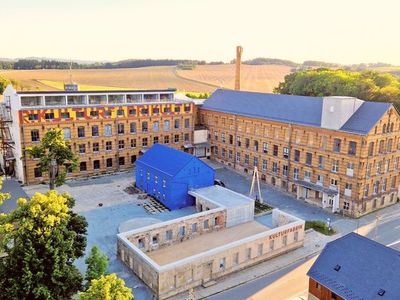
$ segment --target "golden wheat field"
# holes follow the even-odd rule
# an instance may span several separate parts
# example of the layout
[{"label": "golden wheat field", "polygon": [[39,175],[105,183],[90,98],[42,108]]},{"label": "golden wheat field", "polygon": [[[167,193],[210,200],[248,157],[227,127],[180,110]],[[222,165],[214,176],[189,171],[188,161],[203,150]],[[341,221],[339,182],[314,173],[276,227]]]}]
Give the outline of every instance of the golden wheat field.
[{"label": "golden wheat field", "polygon": [[[124,89],[128,88],[137,89],[156,89],[175,88],[180,91],[193,92],[212,92],[218,87],[233,88],[234,84],[234,65],[206,65],[202,66],[198,66],[193,70],[176,70],[176,67],[167,66],[157,67],[112,69],[80,69],[72,70],[72,80],[80,84],[82,90],[86,89],[90,90],[97,89]],[[0,75],[18,82],[17,90],[57,90],[62,88],[62,82],[69,82],[69,70],[1,70]],[[242,90],[269,92],[290,72],[290,67],[284,66],[269,65],[263,66],[254,66],[242,65]]]},{"label": "golden wheat field", "polygon": [[[241,90],[263,92],[272,92],[274,87],[276,87],[280,82],[284,80],[284,76],[291,72],[291,67],[282,65],[241,65]],[[177,73],[180,76],[202,82],[211,84],[219,87],[234,88],[235,74],[235,65],[231,64],[225,65],[199,65],[193,70],[178,70]]]}]

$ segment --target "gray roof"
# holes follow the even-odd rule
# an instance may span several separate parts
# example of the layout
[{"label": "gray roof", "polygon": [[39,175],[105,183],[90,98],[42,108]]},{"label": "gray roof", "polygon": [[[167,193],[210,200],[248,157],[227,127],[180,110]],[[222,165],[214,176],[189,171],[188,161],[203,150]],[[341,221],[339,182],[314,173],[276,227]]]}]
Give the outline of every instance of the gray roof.
[{"label": "gray roof", "polygon": [[[309,126],[321,127],[321,122],[323,102],[323,97],[317,97],[290,95],[260,93],[217,89],[210,98],[205,101],[202,107],[204,109],[257,118]],[[390,103],[378,102],[369,102],[365,101],[361,106],[339,130],[357,134],[367,134],[374,126],[391,105]]]},{"label": "gray roof", "polygon": [[[400,299],[400,252],[354,233],[349,234],[329,243],[328,243],[313,265],[308,272],[307,275],[322,285],[326,287],[341,297],[348,300],[371,300],[375,299],[384,300]],[[380,290],[385,291],[383,296],[377,295]],[[334,270],[337,265],[339,270]]]},{"label": "gray roof", "polygon": [[226,188],[217,185],[196,189],[189,191],[189,194],[195,197],[198,196],[219,206],[228,207],[235,207],[248,204],[254,200],[244,195],[238,193]]}]

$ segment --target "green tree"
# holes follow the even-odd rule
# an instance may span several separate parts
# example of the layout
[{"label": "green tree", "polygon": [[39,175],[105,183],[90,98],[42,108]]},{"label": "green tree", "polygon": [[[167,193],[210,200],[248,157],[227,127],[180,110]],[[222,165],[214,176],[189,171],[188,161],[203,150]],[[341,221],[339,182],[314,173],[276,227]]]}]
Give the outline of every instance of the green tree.
[{"label": "green tree", "polygon": [[69,299],[82,288],[82,277],[79,271],[73,264],[74,260],[83,255],[87,243],[85,238],[87,223],[84,218],[71,212],[74,201],[70,196],[65,194],[61,195],[54,191],[50,191],[45,194],[37,193],[29,200],[21,198],[17,200],[18,207],[9,214],[3,214],[0,220],[0,227],[2,231],[1,240],[1,249],[6,255],[0,262],[0,299]]},{"label": "green tree", "polygon": [[93,279],[89,288],[87,291],[79,293],[78,300],[131,300],[134,298],[131,289],[126,287],[124,280],[117,277],[113,272],[112,274],[100,277],[99,279]]},{"label": "green tree", "polygon": [[285,78],[274,91],[275,93],[289,94],[311,96],[349,96],[356,97],[363,100],[374,101],[392,102],[397,109],[400,109],[400,79],[390,74],[380,73],[375,71],[355,72],[338,69],[337,70],[327,69],[313,69],[289,74]]},{"label": "green tree", "polygon": [[107,275],[108,261],[108,257],[104,254],[101,251],[97,246],[93,246],[91,250],[90,254],[85,260],[86,265],[87,263],[87,269],[85,277],[86,283],[86,288],[89,288],[90,284],[90,282],[94,279],[98,279],[102,276]]},{"label": "green tree", "polygon": [[0,94],[2,94],[4,90],[7,86],[7,85],[11,83],[10,80],[7,79],[1,76],[0,77]]},{"label": "green tree", "polygon": [[78,164],[78,159],[71,149],[69,141],[65,141],[62,129],[52,129],[45,134],[40,144],[26,149],[28,155],[33,158],[40,158],[38,166],[42,172],[48,172],[49,176],[49,184],[50,190],[53,190],[55,186],[61,186],[65,181],[67,170],[69,167],[72,171],[76,169]]}]

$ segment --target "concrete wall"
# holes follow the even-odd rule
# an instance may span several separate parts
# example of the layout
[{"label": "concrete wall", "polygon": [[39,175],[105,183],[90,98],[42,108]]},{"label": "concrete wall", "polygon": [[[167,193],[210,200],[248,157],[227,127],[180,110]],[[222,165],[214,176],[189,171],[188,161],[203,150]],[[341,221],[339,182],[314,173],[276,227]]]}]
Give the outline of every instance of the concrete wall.
[{"label": "concrete wall", "polygon": [[208,141],[208,130],[206,129],[202,129],[200,130],[194,130],[194,135],[193,140],[194,144],[207,143]]},{"label": "concrete wall", "polygon": [[[239,240],[230,243],[181,260],[160,266],[153,261],[143,252],[139,249],[135,243],[139,235],[134,231],[118,235],[118,256],[158,295],[159,299],[164,299],[185,291],[190,288],[198,286],[205,282],[219,278],[228,274],[245,268],[270,258],[284,253],[302,246],[304,242],[304,221],[294,217],[291,222],[282,226]],[[182,218],[166,222],[139,229],[143,232],[143,236],[149,237],[156,232],[160,233],[169,228],[173,228],[182,222]],[[191,216],[195,218],[186,218],[185,223],[189,224],[197,218],[216,215],[215,209]],[[284,223],[290,219],[288,215],[275,209],[275,217]],[[151,251],[150,243],[146,244],[144,251]],[[177,238],[174,243],[181,242]]]},{"label": "concrete wall", "polygon": [[321,120],[321,127],[337,130],[341,128],[345,123],[354,113],[362,104],[365,101],[352,97],[323,97],[323,104]]},{"label": "concrete wall", "polygon": [[[152,225],[125,233],[124,235],[129,236],[128,240],[139,249],[144,252],[148,252],[193,238],[199,235],[221,229],[225,227],[226,211],[220,207],[212,210],[195,214],[165,222]],[[204,220],[208,220],[209,227],[208,229],[204,228]],[[193,232],[192,227],[193,224],[197,224],[197,228],[196,232]],[[184,236],[180,234],[182,226],[184,227],[185,232]],[[171,239],[167,238],[167,231],[171,233]],[[157,238],[157,242],[153,244],[153,237]],[[144,245],[139,245],[140,240]]]}]

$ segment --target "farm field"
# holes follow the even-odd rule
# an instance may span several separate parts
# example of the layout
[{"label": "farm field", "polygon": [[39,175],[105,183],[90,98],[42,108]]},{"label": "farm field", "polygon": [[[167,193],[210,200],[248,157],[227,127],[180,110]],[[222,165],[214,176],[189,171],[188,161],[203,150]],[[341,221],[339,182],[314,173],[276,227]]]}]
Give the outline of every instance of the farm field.
[{"label": "farm field", "polygon": [[[72,80],[82,85],[81,89],[87,88],[93,91],[93,87],[101,89],[157,89],[176,88],[181,91],[206,92],[212,92],[216,89],[212,85],[191,81],[193,80],[181,78],[175,75],[175,67],[163,67],[130,68],[118,69],[78,69],[72,70]],[[17,81],[21,86],[16,87],[19,90],[58,90],[62,88],[61,82],[69,82],[69,70],[49,70],[0,70],[0,76]]]},{"label": "farm field", "polygon": [[[282,65],[242,65],[241,72],[241,90],[263,92],[272,92],[273,90],[280,82],[284,80],[284,76],[291,73],[291,67]],[[177,70],[177,74],[182,77],[214,85],[219,87],[221,86],[225,88],[234,89],[235,69],[235,64],[228,64],[226,65],[199,65],[193,70]]]},{"label": "farm field", "polygon": [[[175,88],[183,92],[197,92],[201,93],[208,92],[213,92],[216,88],[221,87],[232,89],[234,86],[235,66],[231,64],[229,65],[199,65],[193,70],[177,70],[176,67],[170,66],[138,68],[110,69],[78,69],[72,70],[72,80],[80,85],[80,90],[101,90],[132,89],[156,89]],[[0,75],[18,82],[17,90],[63,90],[63,82],[69,82],[69,70],[1,70]],[[242,65],[242,82],[241,89],[249,91],[270,92],[283,80],[285,75],[290,73],[290,67],[279,65]]]}]

